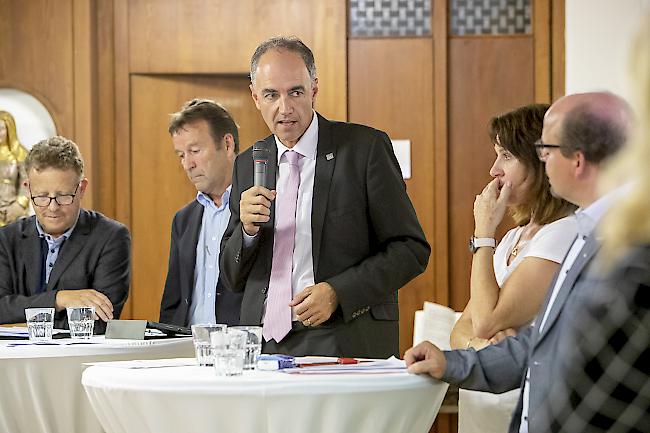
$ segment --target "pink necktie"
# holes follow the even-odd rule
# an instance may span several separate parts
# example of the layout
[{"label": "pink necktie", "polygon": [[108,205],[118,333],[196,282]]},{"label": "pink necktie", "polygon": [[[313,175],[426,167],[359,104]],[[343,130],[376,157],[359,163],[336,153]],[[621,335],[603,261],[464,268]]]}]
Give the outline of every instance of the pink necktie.
[{"label": "pink necktie", "polygon": [[274,242],[272,264],[263,329],[263,335],[266,341],[273,339],[279,342],[286,336],[291,329],[292,313],[289,304],[292,298],[292,286],[291,282],[295,232],[295,227],[297,196],[300,179],[298,160],[301,155],[294,151],[288,151],[284,154],[289,165],[289,174],[285,188],[278,197],[276,206]]}]

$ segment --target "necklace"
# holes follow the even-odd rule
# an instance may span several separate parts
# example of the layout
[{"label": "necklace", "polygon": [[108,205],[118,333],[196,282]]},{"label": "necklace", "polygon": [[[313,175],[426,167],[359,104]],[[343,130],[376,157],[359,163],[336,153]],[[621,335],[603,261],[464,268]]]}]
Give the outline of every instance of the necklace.
[{"label": "necklace", "polygon": [[523,240],[519,240],[518,242],[513,249],[512,248],[511,255],[512,257],[516,257],[523,248],[527,245],[528,241],[529,240],[521,241]]}]

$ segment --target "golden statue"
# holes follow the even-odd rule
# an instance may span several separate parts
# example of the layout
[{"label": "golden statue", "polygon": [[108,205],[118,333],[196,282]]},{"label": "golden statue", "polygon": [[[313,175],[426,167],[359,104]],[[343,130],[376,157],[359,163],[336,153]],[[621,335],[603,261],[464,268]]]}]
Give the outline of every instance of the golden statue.
[{"label": "golden statue", "polygon": [[0,111],[0,228],[28,214],[29,202],[29,191],[25,185],[26,177],[24,161],[28,152],[18,141],[14,117],[6,111]]}]

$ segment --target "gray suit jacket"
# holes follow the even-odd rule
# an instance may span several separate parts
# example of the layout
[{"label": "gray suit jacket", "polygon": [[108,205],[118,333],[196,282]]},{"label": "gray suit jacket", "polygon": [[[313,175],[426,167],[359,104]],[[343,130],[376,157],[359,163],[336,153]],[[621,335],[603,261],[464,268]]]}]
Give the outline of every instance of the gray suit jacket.
[{"label": "gray suit jacket", "polygon": [[522,391],[509,428],[509,432],[518,432],[521,421],[523,389],[526,378],[526,371],[530,367],[530,389],[528,418],[529,432],[540,432],[544,420],[540,419],[542,404],[549,392],[552,383],[564,367],[562,358],[569,355],[562,353],[567,335],[564,331],[574,326],[577,314],[585,304],[585,298],[589,296],[594,282],[590,268],[600,244],[593,234],[586,239],[586,243],[568,272],[553,304],[543,330],[539,333],[539,325],[546,310],[557,276],[553,281],[535,323],[521,332],[515,337],[510,337],[496,345],[487,347],[479,351],[472,349],[445,352],[447,367],[442,380],[466,389],[500,393],[521,387]]},{"label": "gray suit jacket", "polygon": [[[313,265],[315,282],[329,282],[338,295],[339,307],[323,326],[310,328],[304,333],[331,337],[333,344],[326,349],[304,344],[295,355],[308,354],[371,357],[386,357],[399,352],[399,326],[398,289],[423,271],[427,265],[430,249],[406,191],[404,182],[388,136],[382,132],[365,126],[339,122],[331,122],[318,115],[319,128],[311,216]],[[221,275],[228,288],[237,292],[244,291],[241,314],[241,324],[257,325],[261,323],[270,275],[274,236],[274,204],[271,209],[271,221],[263,225],[253,246],[244,249],[241,223],[239,216],[239,200],[241,193],[253,185],[253,162],[250,148],[238,156],[235,163],[230,205],[232,218],[222,240]],[[269,149],[270,156],[267,182],[274,190],[277,164],[277,148],[272,135],[257,143]]]},{"label": "gray suit jacket", "polygon": [[[21,219],[0,229],[0,323],[25,323],[24,309],[34,307],[54,307],[57,290],[84,289],[94,289],[106,295],[111,301],[114,307],[114,317],[118,319],[128,295],[130,272],[130,234],[125,226],[98,213],[81,209],[77,224],[70,237],[63,244],[45,290],[39,293],[41,283],[42,253],[41,239],[35,225],[35,216]],[[55,328],[67,328],[67,312],[63,310],[56,313],[54,324]],[[105,322],[97,321],[95,328],[96,334],[105,330]]]}]

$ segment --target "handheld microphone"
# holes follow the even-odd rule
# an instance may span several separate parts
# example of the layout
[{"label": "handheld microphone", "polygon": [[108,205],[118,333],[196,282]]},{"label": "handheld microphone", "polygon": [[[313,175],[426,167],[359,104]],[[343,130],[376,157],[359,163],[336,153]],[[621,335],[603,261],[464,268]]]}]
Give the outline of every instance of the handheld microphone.
[{"label": "handheld microphone", "polygon": [[266,176],[267,178],[267,169],[269,158],[269,150],[256,143],[253,147],[252,154],[254,165],[254,186],[260,186],[267,187]]}]

